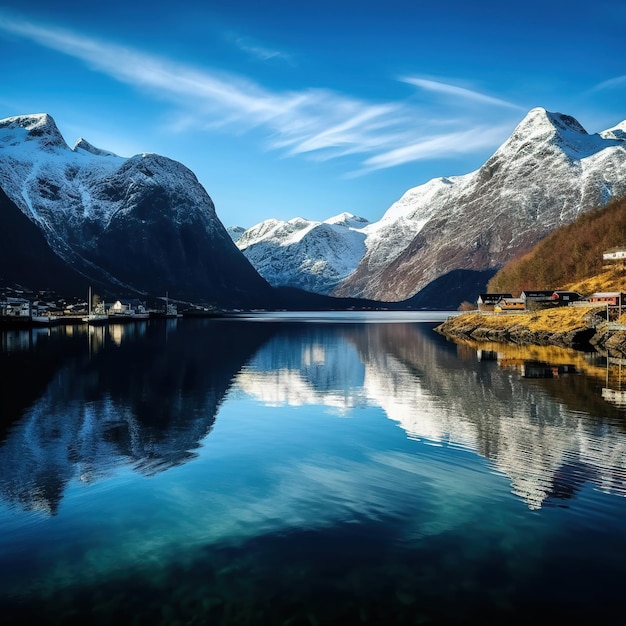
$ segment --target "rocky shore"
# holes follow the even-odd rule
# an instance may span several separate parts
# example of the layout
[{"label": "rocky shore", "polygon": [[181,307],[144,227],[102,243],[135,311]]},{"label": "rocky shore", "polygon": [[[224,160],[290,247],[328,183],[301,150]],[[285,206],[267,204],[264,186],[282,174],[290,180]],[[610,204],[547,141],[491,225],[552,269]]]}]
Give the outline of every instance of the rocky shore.
[{"label": "rocky shore", "polygon": [[488,341],[521,345],[552,345],[586,351],[594,350],[618,358],[626,358],[626,327],[620,328],[614,324],[608,324],[591,312],[580,315],[578,320],[559,323],[558,316],[546,316],[541,312],[518,315],[486,315],[475,312],[471,312],[451,317],[434,329],[448,338],[471,339],[477,341]]},{"label": "rocky shore", "polygon": [[598,352],[605,353],[609,356],[619,358],[626,358],[626,329],[620,330],[611,329],[608,325],[604,325],[595,329],[594,335],[590,338],[590,343]]}]

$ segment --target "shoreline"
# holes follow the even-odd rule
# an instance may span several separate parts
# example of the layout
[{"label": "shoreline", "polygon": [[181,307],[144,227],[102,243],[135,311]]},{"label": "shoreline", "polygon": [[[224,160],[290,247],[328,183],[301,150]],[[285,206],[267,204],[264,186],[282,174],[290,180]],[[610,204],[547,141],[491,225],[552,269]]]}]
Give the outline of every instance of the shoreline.
[{"label": "shoreline", "polygon": [[[554,315],[557,309],[521,314],[501,314],[495,315],[474,311],[451,317],[438,326],[434,330],[450,339],[467,339],[517,345],[555,346],[584,351],[592,351],[618,358],[626,358],[626,326],[608,323],[595,314],[601,309],[584,310],[577,316],[572,316],[570,312]],[[559,324],[559,317],[568,318],[568,323]]]}]

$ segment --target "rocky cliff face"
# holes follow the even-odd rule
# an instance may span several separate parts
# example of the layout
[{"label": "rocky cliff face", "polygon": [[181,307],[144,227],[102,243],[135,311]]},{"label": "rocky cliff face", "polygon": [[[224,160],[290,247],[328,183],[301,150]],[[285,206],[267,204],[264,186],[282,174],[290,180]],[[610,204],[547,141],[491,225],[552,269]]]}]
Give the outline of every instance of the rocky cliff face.
[{"label": "rocky cliff face", "polygon": [[[193,173],[179,162],[154,154],[142,154],[126,159],[95,147],[82,139],[70,150],[50,115],[21,116],[0,120],[0,186],[12,203],[41,231],[54,254],[86,278],[122,290],[144,294],[161,295],[167,290],[173,298],[238,305],[266,298],[270,288],[238,250],[216,215],[212,201]],[[19,268],[21,262],[18,257],[13,263]]]},{"label": "rocky cliff face", "polygon": [[530,111],[511,136],[480,169],[464,176],[438,179],[410,190],[376,223],[367,228],[366,253],[356,270],[334,291],[334,295],[350,295],[385,300],[402,300],[414,294],[440,275],[455,269],[483,270],[498,267],[531,247],[555,228],[573,221],[580,213],[605,204],[610,198],[626,194],[626,144],[622,125],[590,136],[573,117],[536,108]]}]

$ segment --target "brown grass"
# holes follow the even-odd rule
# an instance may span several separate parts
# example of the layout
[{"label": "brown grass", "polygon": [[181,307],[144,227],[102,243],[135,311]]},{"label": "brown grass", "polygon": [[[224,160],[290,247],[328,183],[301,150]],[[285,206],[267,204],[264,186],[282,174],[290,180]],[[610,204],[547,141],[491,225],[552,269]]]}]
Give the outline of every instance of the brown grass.
[{"label": "brown grass", "polygon": [[447,324],[450,329],[460,329],[468,323],[473,323],[485,328],[500,329],[505,329],[517,326],[523,327],[533,332],[569,332],[589,327],[589,312],[601,310],[603,307],[593,306],[579,306],[557,307],[550,309],[517,313],[484,314],[477,312],[465,313],[451,318]]},{"label": "brown grass", "polygon": [[615,291],[626,292],[626,270],[619,267],[615,267],[592,276],[569,284],[563,287],[564,289],[578,292],[587,297],[595,292],[611,292]]}]

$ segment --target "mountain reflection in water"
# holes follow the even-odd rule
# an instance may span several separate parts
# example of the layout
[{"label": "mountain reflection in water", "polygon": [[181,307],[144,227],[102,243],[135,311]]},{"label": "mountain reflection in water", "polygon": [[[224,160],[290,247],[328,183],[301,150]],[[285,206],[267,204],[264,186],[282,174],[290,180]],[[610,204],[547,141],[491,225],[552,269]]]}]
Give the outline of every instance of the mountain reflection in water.
[{"label": "mountain reflection in water", "polygon": [[[299,320],[162,320],[107,327],[65,327],[0,332],[0,363],[3,385],[0,407],[0,608],[10,623],[25,623],[36,614],[49,616],[49,623],[78,623],[88,612],[93,623],[108,623],[132,610],[136,623],[332,623],[461,623],[491,615],[506,618],[539,608],[566,614],[572,601],[582,613],[598,615],[613,609],[614,579],[626,569],[613,557],[626,543],[622,521],[626,510],[626,422],[621,402],[621,364],[569,350],[449,342],[432,331],[434,323],[363,323],[329,318],[318,324]],[[584,565],[589,581],[584,604],[570,586]]]},{"label": "mountain reflection in water", "polygon": [[[54,513],[63,494],[63,486],[73,477],[90,483],[110,473],[116,466],[127,465],[144,474],[159,472],[194,458],[194,451],[211,430],[219,404],[237,372],[264,340],[264,333],[245,327],[226,326],[219,332],[208,332],[202,342],[197,341],[199,328],[168,321],[159,325],[144,322],[104,327],[52,328],[49,336],[22,330],[18,341],[6,341],[12,348],[2,353],[2,369],[13,383],[7,386],[13,393],[3,394],[3,412],[5,428],[13,421],[0,449],[0,464],[3,468],[0,493],[7,501],[15,501],[27,508],[39,508]],[[17,411],[13,405],[15,395],[20,398]]]}]

